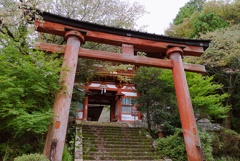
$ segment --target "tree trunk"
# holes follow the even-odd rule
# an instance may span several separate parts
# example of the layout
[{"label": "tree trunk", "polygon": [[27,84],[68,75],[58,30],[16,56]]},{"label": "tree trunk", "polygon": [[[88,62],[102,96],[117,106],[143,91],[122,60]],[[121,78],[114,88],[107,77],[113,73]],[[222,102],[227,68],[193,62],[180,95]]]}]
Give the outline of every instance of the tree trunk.
[{"label": "tree trunk", "polygon": [[151,134],[151,124],[150,111],[148,107],[147,112],[147,121],[148,129],[148,133]]}]

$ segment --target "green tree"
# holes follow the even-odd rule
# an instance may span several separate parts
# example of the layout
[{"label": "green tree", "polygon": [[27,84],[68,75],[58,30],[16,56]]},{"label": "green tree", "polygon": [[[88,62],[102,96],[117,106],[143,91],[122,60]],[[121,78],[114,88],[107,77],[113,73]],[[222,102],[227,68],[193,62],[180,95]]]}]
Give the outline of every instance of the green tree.
[{"label": "green tree", "polygon": [[[183,136],[181,129],[176,129],[174,132],[174,134],[166,137],[165,138],[161,138],[157,140],[157,148],[161,153],[160,152],[161,157],[168,157],[172,159],[174,161],[186,161],[187,159],[186,153]],[[213,153],[212,155],[213,150],[211,146],[212,142],[212,135],[206,132],[200,132],[199,134],[203,151],[206,159],[208,161],[213,161]]]},{"label": "green tree", "polygon": [[228,23],[219,16],[214,14],[214,13],[209,12],[199,15],[193,22],[193,30],[192,37],[198,37],[201,35],[199,34],[204,34],[209,31],[213,31],[220,28],[224,28],[228,26]]},{"label": "green tree", "polygon": [[[171,133],[175,127],[180,127],[180,123],[175,94],[173,81],[172,74],[170,70],[165,70],[161,69],[144,67],[140,67],[132,81],[136,84],[137,91],[140,93],[140,97],[138,98],[138,102],[140,106],[140,110],[146,113],[149,132],[151,129],[152,123],[157,124],[163,124],[163,130],[168,133]],[[209,118],[211,119],[226,118],[230,107],[222,105],[229,95],[226,94],[219,94],[218,91],[222,89],[222,85],[213,82],[213,77],[203,76],[199,74],[193,73],[187,73],[186,75],[193,106],[195,113],[200,114],[200,118]]]},{"label": "green tree", "polygon": [[170,36],[176,36],[190,38],[195,37],[212,40],[210,46],[200,58],[186,58],[185,61],[206,65],[206,68],[209,75],[214,75],[214,81],[223,84],[223,86],[219,92],[220,93],[228,93],[229,96],[225,103],[226,105],[232,107],[228,114],[229,116],[224,121],[224,125],[229,128],[231,127],[235,130],[239,131],[239,126],[240,124],[239,119],[240,115],[238,115],[239,111],[239,101],[240,95],[236,92],[239,91],[239,33],[240,11],[239,13],[240,4],[240,0],[227,1],[229,0],[224,0],[218,1],[212,0],[204,3],[202,8],[200,12],[195,12],[189,17],[185,18],[183,22],[177,25],[171,25],[169,29],[166,30],[166,34]]},{"label": "green tree", "polygon": [[0,2],[0,15],[1,19],[0,32],[0,87],[1,91],[0,96],[0,120],[2,123],[0,130],[1,135],[0,142],[0,157],[4,160],[12,160],[16,156],[32,152],[42,152],[43,145],[45,138],[45,133],[52,117],[52,107],[55,96],[55,92],[59,89],[58,83],[60,67],[61,63],[56,55],[49,55],[42,52],[32,50],[31,47],[33,43],[34,33],[30,31],[34,30],[33,26],[29,24],[31,21],[30,16],[35,11],[27,13],[23,12],[25,7],[24,4],[18,3],[15,1],[8,1],[4,0]]},{"label": "green tree", "polygon": [[240,31],[239,26],[235,25],[221,30],[211,32],[201,36],[202,38],[207,39],[212,39],[211,45],[206,51],[204,55],[197,59],[189,59],[189,62],[195,62],[206,65],[209,75],[214,75],[214,80],[224,85],[221,92],[224,93],[230,94],[228,98],[225,103],[233,108],[229,111],[229,119],[226,119],[225,125],[228,127],[232,127],[235,130],[239,131],[238,128],[240,124],[239,119],[240,116],[238,115],[239,111],[239,97],[240,97],[238,93],[240,85],[239,82],[239,75],[240,65],[239,61],[240,53],[240,43],[239,39],[240,35]]},{"label": "green tree", "polygon": [[233,1],[225,0],[221,0],[215,1],[211,0],[204,4],[203,13],[215,13],[213,14],[218,15],[222,19],[226,21],[231,25],[234,25],[239,24],[240,20],[240,14],[239,10],[240,6],[240,1],[238,0],[231,0]]},{"label": "green tree", "polygon": [[220,94],[219,95],[218,90],[221,90],[224,86],[213,82],[213,78],[215,77],[204,76],[194,73],[187,73],[187,79],[192,102],[195,113],[200,114],[200,118],[218,119],[227,117],[227,114],[230,109],[228,106],[224,106],[224,104],[223,104],[228,97],[228,93]]},{"label": "green tree", "polygon": [[[23,53],[16,46],[18,45],[14,42],[9,42],[8,46],[0,49],[0,69],[1,73],[0,78],[0,86],[1,90],[0,99],[0,121],[2,122],[2,126],[0,127],[1,139],[0,147],[8,146],[5,152],[0,154],[2,158],[8,153],[11,157],[20,154],[24,151],[26,152],[30,150],[41,150],[33,148],[41,147],[42,143],[37,142],[43,138],[49,124],[52,113],[51,106],[52,108],[55,92],[59,89],[58,85],[60,61],[53,55],[47,55],[42,52],[28,50]],[[23,146],[31,143],[31,139],[35,138],[36,140],[35,144],[31,147],[20,148],[17,141],[20,139]],[[21,138],[27,135],[27,139],[23,140]],[[18,150],[14,149],[18,147]]]},{"label": "green tree", "polygon": [[[166,120],[166,123],[172,119],[166,119],[172,116],[173,116],[170,112],[169,108],[173,109],[175,108],[171,105],[175,103],[171,101],[172,95],[169,95],[169,93],[173,92],[172,83],[168,81],[162,80],[160,79],[163,73],[164,72],[160,69],[156,68],[140,67],[135,75],[135,76],[132,81],[136,84],[137,90],[140,94],[140,96],[137,101],[140,106],[141,107],[139,107],[142,112],[146,113],[146,118],[148,126],[148,132],[151,133],[151,129],[153,121],[159,123],[163,124]],[[161,112],[165,111],[164,114]],[[156,115],[159,114],[158,116]]]},{"label": "green tree", "polygon": [[174,19],[173,22],[174,25],[179,25],[184,22],[185,19],[191,17],[195,11],[201,11],[202,8],[204,3],[207,1],[205,0],[190,0],[189,2],[184,5],[184,6],[180,8],[180,10]]},{"label": "green tree", "polygon": [[[201,3],[199,3],[201,7],[197,10],[196,5],[192,4],[192,5],[188,3],[181,9],[171,25],[170,26],[165,32],[168,36],[182,37],[189,38],[199,38],[200,34],[215,30],[220,28],[224,28],[230,25],[238,24],[240,20],[239,13],[239,8],[240,4],[238,0],[230,1],[224,0],[220,1],[216,1],[212,0],[210,1],[201,1]],[[185,15],[182,19],[180,15]]]}]

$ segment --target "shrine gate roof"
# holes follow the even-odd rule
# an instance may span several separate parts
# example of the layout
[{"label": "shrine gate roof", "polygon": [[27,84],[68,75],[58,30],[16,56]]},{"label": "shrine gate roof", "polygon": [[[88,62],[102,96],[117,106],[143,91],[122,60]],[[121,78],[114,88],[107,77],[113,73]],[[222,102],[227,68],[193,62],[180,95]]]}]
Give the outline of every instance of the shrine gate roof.
[{"label": "shrine gate roof", "polygon": [[[176,38],[160,35],[143,32],[126,29],[121,28],[117,28],[104,25],[101,25],[84,21],[76,20],[46,12],[40,12],[40,15],[43,19],[45,21],[42,27],[40,22],[35,22],[38,31],[63,36],[68,31],[74,29],[86,34],[86,41],[89,41],[114,45],[121,46],[122,44],[126,44],[133,45],[135,51],[141,51],[146,52],[148,57],[163,58],[166,56],[165,53],[168,48],[173,46],[177,46],[183,48],[184,54],[182,55],[198,56],[202,55],[203,51],[209,47],[210,40],[202,40],[192,39]],[[105,35],[96,36],[100,33]],[[105,39],[99,36],[108,37]],[[117,36],[119,37],[113,37],[112,35]],[[123,36],[125,39],[121,40]]]}]

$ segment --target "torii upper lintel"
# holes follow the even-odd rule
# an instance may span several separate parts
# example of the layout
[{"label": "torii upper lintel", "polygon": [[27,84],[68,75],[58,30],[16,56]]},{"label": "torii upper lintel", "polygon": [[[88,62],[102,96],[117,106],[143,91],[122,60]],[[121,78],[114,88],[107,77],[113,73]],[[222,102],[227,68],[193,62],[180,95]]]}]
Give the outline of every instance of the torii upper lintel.
[{"label": "torii upper lintel", "polygon": [[166,56],[166,52],[170,46],[180,47],[183,48],[183,56],[198,56],[202,55],[204,51],[209,45],[210,40],[202,40],[174,38],[161,35],[152,34],[130,30],[111,27],[103,25],[95,24],[71,19],[45,12],[39,13],[43,18],[44,22],[36,20],[35,24],[37,28],[37,31],[42,32],[48,33],[65,37],[66,32],[70,30],[70,29],[82,32],[85,34],[85,41],[97,42],[98,43],[103,43],[111,45],[122,46],[122,44],[126,44],[133,45],[135,51],[139,51],[146,52],[151,57],[158,58],[162,58]]}]

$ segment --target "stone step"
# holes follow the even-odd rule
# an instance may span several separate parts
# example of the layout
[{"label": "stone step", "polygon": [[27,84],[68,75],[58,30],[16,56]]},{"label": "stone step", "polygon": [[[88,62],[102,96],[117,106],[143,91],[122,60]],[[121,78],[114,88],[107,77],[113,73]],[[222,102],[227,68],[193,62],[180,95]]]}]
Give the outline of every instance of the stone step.
[{"label": "stone step", "polygon": [[136,160],[145,160],[143,161],[152,160],[157,160],[157,154],[155,148],[153,147],[151,139],[146,135],[147,133],[145,129],[139,128],[122,127],[118,124],[116,128],[112,123],[110,127],[106,124],[105,126],[100,126],[100,124],[95,124],[96,123],[88,125],[84,124],[78,127],[81,128],[82,126],[82,134],[79,135],[82,141],[82,150],[83,160],[108,160],[115,161],[122,160],[127,161]]},{"label": "stone step", "polygon": [[135,155],[140,156],[151,156],[155,155],[155,153],[150,151],[138,152],[140,151],[109,151],[111,152],[107,151],[105,150],[107,149],[102,149],[98,151],[90,151],[82,154],[87,155],[85,154],[90,155],[92,155],[97,154],[101,156],[103,156],[104,154],[104,156],[108,155],[109,156],[117,155],[120,156],[118,155],[122,156],[124,155],[131,156]]},{"label": "stone step", "polygon": [[[127,153],[132,152],[138,152],[145,153],[146,151],[149,152],[154,152],[155,154],[155,149],[153,148],[145,149],[141,149],[143,148],[139,149],[135,148],[136,149],[119,148],[105,148],[105,147],[100,150],[102,150],[108,152],[120,152],[118,151]],[[84,149],[83,147],[84,154],[91,153],[89,152],[94,152],[95,150],[95,152],[99,150],[99,149],[95,148],[85,147]]]},{"label": "stone step", "polygon": [[97,160],[113,160],[111,161],[116,160],[126,160],[124,161],[129,160],[155,160],[155,156],[122,156],[114,155],[110,156],[106,155],[107,156],[101,156],[101,154],[99,155],[98,153],[96,156],[90,155],[83,155],[83,160],[87,159],[94,160],[94,159]]},{"label": "stone step", "polygon": [[130,140],[132,139],[126,140],[113,140],[109,139],[105,138],[107,139],[100,139],[102,140],[97,139],[93,140],[89,140],[83,141],[84,146],[86,144],[111,144],[124,145],[122,144],[127,145],[146,145],[144,146],[150,145],[148,146],[152,145],[152,143],[148,141],[144,140],[146,141],[142,140]]},{"label": "stone step", "polygon": [[84,121],[76,120],[77,127],[78,126],[100,126],[115,127],[128,127],[128,124],[123,122],[103,122],[89,121],[91,122],[87,121],[88,122]]},{"label": "stone step", "polygon": [[[86,128],[86,130],[91,129],[91,130],[94,129],[107,130],[111,129],[118,130],[133,131],[140,130],[144,130],[144,128],[134,127],[115,127],[101,126],[89,126],[83,125],[82,127],[85,131]],[[81,127],[81,126],[79,126],[77,127]]]},{"label": "stone step", "polygon": [[119,144],[103,144],[99,143],[101,144],[94,144],[96,145],[92,144],[83,144],[84,146],[89,147],[96,147],[96,148],[100,146],[107,148],[139,148],[148,149],[152,147],[151,145],[141,145],[135,144],[131,145]]},{"label": "stone step", "polygon": [[141,130],[132,131],[128,130],[130,131],[117,130],[113,129],[113,130],[108,129],[110,130],[102,130],[102,131],[97,129],[89,130],[91,129],[87,130],[83,130],[85,129],[81,130],[85,133],[90,134],[100,133],[107,134],[127,134],[142,135],[146,135],[146,132],[140,131]]},{"label": "stone step", "polygon": [[90,129],[94,128],[105,129],[121,129],[125,130],[123,129],[130,130],[139,129],[143,129],[145,128],[137,127],[127,127],[123,126],[125,127],[115,126],[103,126],[97,125],[99,126],[91,125],[83,125],[81,126],[76,126],[78,127],[89,128]]},{"label": "stone step", "polygon": [[123,132],[109,132],[105,131],[107,132],[95,131],[82,131],[84,135],[97,135],[95,136],[100,135],[105,135],[120,136],[144,136],[145,138],[146,134],[140,133]]},{"label": "stone step", "polygon": [[128,134],[139,136],[145,135],[143,136],[147,135],[146,134],[136,131],[135,132],[131,132],[127,131],[128,132],[124,131],[107,131],[93,130],[87,130],[87,131],[85,130],[81,131],[85,134],[91,134],[89,135],[94,134],[106,134],[111,135],[109,134],[116,135],[114,134],[119,135],[130,135]]},{"label": "stone step", "polygon": [[88,135],[83,135],[82,137],[83,141],[86,140],[100,140],[101,137],[104,140],[116,140],[127,141],[132,140],[137,142],[138,141],[142,142],[144,141],[145,143],[146,139],[148,141],[150,140],[145,137],[147,136],[119,136],[103,135],[92,136]]},{"label": "stone step", "polygon": [[93,130],[82,130],[83,133],[90,134],[97,134],[95,133],[100,134],[118,134],[118,135],[122,134],[126,134],[126,135],[130,134],[134,135],[138,135],[143,136],[141,135],[146,136],[144,135],[148,134],[141,131],[132,131],[134,132],[128,131],[107,131]]},{"label": "stone step", "polygon": [[96,134],[92,135],[83,134],[81,137],[84,139],[95,139],[104,138],[113,139],[120,140],[118,139],[130,140],[128,139],[137,140],[151,140],[148,136],[140,135],[139,136],[135,135],[112,135],[108,134],[110,135],[106,135],[100,134],[101,135]]}]

